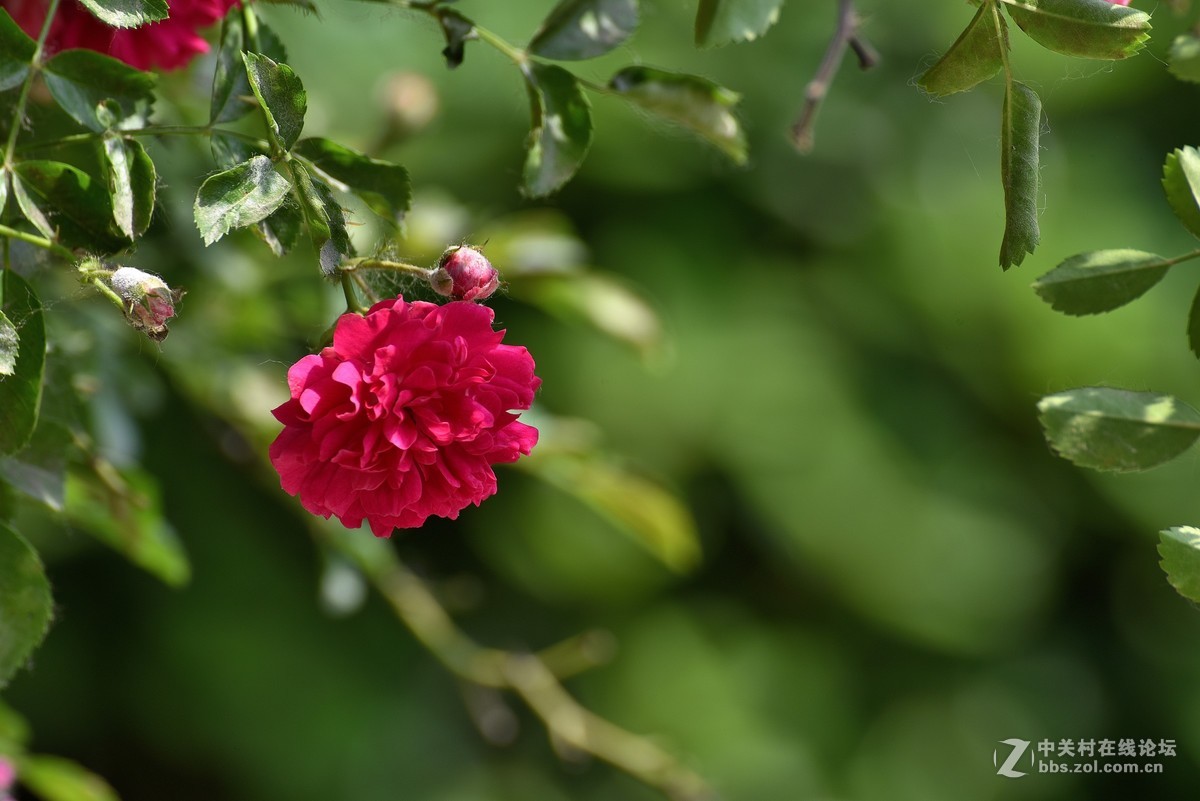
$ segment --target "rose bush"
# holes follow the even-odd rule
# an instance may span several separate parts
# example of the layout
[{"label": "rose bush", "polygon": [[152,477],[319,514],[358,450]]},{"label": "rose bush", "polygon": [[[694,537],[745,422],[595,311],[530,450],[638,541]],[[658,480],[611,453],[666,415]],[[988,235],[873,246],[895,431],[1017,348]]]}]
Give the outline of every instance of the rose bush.
[{"label": "rose bush", "polygon": [[505,331],[494,331],[492,309],[462,300],[442,306],[399,298],[376,303],[365,316],[345,314],[336,323],[332,345],[293,364],[287,376],[292,398],[273,411],[284,427],[268,452],[285,491],[299,497],[306,510],[327,518],[334,514],[346,527],[359,527],[365,518],[376,536],[389,536],[394,528],[419,527],[430,515],[454,519],[467,504],[477,504],[497,491],[493,464],[515,461],[536,445],[537,429],[519,422],[514,411],[528,409],[540,384],[531,355],[524,347],[501,344]]}]

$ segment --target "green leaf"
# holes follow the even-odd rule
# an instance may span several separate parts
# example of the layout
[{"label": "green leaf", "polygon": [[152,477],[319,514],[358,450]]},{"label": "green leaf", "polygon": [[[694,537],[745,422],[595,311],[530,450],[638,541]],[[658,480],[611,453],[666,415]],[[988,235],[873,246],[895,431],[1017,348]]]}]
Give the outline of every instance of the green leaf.
[{"label": "green leaf", "polygon": [[206,245],[211,245],[231,230],[260,222],[268,217],[284,203],[290,188],[289,182],[275,170],[270,159],[260,155],[227,170],[211,176],[200,186],[194,208],[194,219]]},{"label": "green leaf", "polygon": [[442,50],[442,54],[446,60],[448,68],[453,69],[461,65],[465,56],[465,42],[479,38],[472,21],[457,11],[439,7],[436,11],[437,19],[442,29],[446,42],[446,47]]},{"label": "green leaf", "polygon": [[304,227],[304,219],[300,206],[293,195],[289,193],[282,205],[266,219],[256,225],[254,230],[271,249],[276,256],[283,256],[293,248],[298,241]]},{"label": "green leaf", "polygon": [[1042,109],[1039,97],[1024,84],[1013,82],[1007,86],[1002,111],[1001,156],[1001,171],[1005,197],[1005,230],[1000,253],[1000,265],[1004,269],[1020,264],[1027,253],[1032,253],[1040,239],[1037,202],[1039,175],[1039,140],[1042,121]]},{"label": "green leaf", "polygon": [[1168,395],[1099,387],[1075,389],[1045,397],[1038,403],[1039,417],[1050,445],[1058,454],[1080,466],[1106,471],[1130,471],[1145,470],[1175,458],[1193,444],[1200,435],[1200,412]]},{"label": "green leaf", "polygon": [[170,11],[165,0],[79,0],[91,13],[108,25],[119,28],[133,28],[151,22],[167,19]]},{"label": "green leaf", "polygon": [[300,80],[289,66],[278,63],[266,56],[253,53],[242,53],[250,85],[262,108],[270,134],[281,150],[289,150],[302,131],[307,102],[306,93]]},{"label": "green leaf", "polygon": [[149,226],[154,211],[157,178],[154,164],[140,142],[113,134],[105,134],[102,143],[107,170],[108,186],[112,201],[114,220],[124,235],[131,240],[141,236]]},{"label": "green leaf", "polygon": [[121,801],[115,791],[100,777],[74,762],[60,757],[39,755],[27,755],[20,758],[18,765],[18,773],[21,783],[25,785],[44,801]]},{"label": "green leaf", "polygon": [[1033,285],[1036,292],[1056,310],[1072,315],[1085,315],[1106,312],[1124,305],[1142,295],[1164,277],[1175,261],[1150,253],[1128,249],[1115,249],[1089,252],[1072,256],[1038,279]]},{"label": "green leaf", "polygon": [[330,239],[319,247],[320,262],[323,273],[332,276],[345,258],[352,255],[354,250],[350,240],[344,212],[329,186],[321,181],[313,181],[312,184],[325,212],[325,216],[329,223]]},{"label": "green leaf", "polygon": [[127,247],[128,241],[116,234],[109,195],[103,186],[86,173],[71,165],[52,161],[25,161],[15,165],[14,193],[22,212],[42,234],[69,247],[86,248],[93,252],[112,253]]},{"label": "green leaf", "polygon": [[12,270],[4,270],[3,275],[3,313],[17,330],[19,337],[15,366],[11,375],[0,377],[0,455],[15,453],[25,446],[36,429],[41,401],[46,347],[45,332],[42,308],[32,288]]},{"label": "green leaf", "polygon": [[43,413],[29,443],[21,450],[9,457],[0,457],[0,476],[11,486],[26,496],[54,511],[61,512],[64,508],[64,487],[67,462],[71,455],[78,452],[73,433],[64,425],[50,420]]},{"label": "green leaf", "polygon": [[1005,4],[1010,15],[1022,30],[1043,47],[1066,55],[1097,59],[1113,60],[1126,58],[1138,52],[1149,38],[1150,16],[1143,11],[1110,3],[1105,0],[999,0]]},{"label": "green leaf", "polygon": [[119,472],[110,464],[102,460],[94,460],[89,471],[85,473],[73,469],[68,472],[65,491],[66,517],[71,523],[122,554],[135,564],[172,586],[184,585],[190,579],[190,569],[186,555],[173,530],[163,516],[158,488],[152,477],[143,472],[129,469]]},{"label": "green leaf", "polygon": [[1194,355],[1200,358],[1200,290],[1194,297],[1189,312],[1187,333],[1189,346]]},{"label": "green leaf", "polygon": [[0,92],[15,88],[23,83],[27,75],[36,47],[36,42],[32,39],[14,22],[6,9],[0,7]]},{"label": "green leaf", "polygon": [[0,524],[0,687],[4,686],[21,667],[44,638],[52,617],[52,600],[49,583],[38,555],[24,539],[6,524]]},{"label": "green leaf", "polygon": [[631,36],[638,24],[638,0],[561,0],[549,14],[531,40],[528,49],[532,54],[546,58],[562,60],[581,60],[596,57],[612,50]]},{"label": "green leaf", "polygon": [[624,284],[606,275],[581,271],[574,273],[513,276],[509,289],[512,296],[526,301],[559,318],[569,322],[582,321],[604,334],[635,349],[646,358],[655,355],[663,345],[663,329],[657,314],[647,301]]},{"label": "green leaf", "polygon": [[946,53],[918,79],[918,85],[929,94],[939,97],[968,90],[997,74],[1003,67],[1005,51],[1009,48],[1007,25],[992,2],[988,2],[981,5],[971,22]]},{"label": "green leaf", "polygon": [[783,0],[700,0],[695,26],[695,40],[697,45],[706,47],[756,39],[767,31],[778,19]]},{"label": "green leaf", "polygon": [[1169,71],[1178,78],[1185,81],[1200,83],[1200,38],[1194,35],[1183,34],[1176,37],[1172,43],[1169,55]]},{"label": "green leaf", "polygon": [[294,154],[306,159],[322,177],[336,188],[356,194],[378,215],[394,224],[399,223],[411,205],[411,191],[408,171],[402,166],[371,158],[324,138],[308,138],[297,143]]},{"label": "green leaf", "polygon": [[737,164],[745,164],[747,157],[747,148],[744,134],[733,110],[740,98],[738,94],[700,77],[669,72],[648,67],[634,66],[620,70],[610,81],[610,88],[646,111],[685,127],[719,148]]},{"label": "green leaf", "polygon": [[529,91],[533,120],[524,170],[524,190],[530,197],[544,197],[562,187],[578,170],[591,143],[592,127],[589,103],[574,75],[560,67],[532,62],[523,68]]},{"label": "green leaf", "polygon": [[210,125],[235,120],[252,111],[255,106],[255,98],[247,76],[242,54],[245,49],[244,38],[244,22],[239,8],[235,7],[226,15],[222,28],[220,45],[215,64],[210,107]]},{"label": "green leaf", "polygon": [[223,169],[227,169],[247,161],[257,156],[268,156],[269,154],[262,151],[253,146],[246,140],[237,136],[214,132],[210,138],[210,148],[215,162]]},{"label": "green leaf", "polygon": [[1177,526],[1160,532],[1158,552],[1161,557],[1160,566],[1167,575],[1168,581],[1182,596],[1194,602],[1200,602],[1200,529],[1192,526]]},{"label": "green leaf", "polygon": [[102,131],[111,127],[127,129],[144,127],[148,120],[154,100],[156,77],[151,73],[139,71],[114,58],[90,50],[76,49],[59,52],[44,67],[46,85],[58,105],[79,123],[94,131]]},{"label": "green leaf", "polygon": [[1173,211],[1189,232],[1200,238],[1200,152],[1195,148],[1188,146],[1168,154],[1164,164],[1162,184],[1168,201]]},{"label": "green leaf", "polygon": [[0,753],[11,754],[17,753],[24,749],[31,737],[29,725],[22,716],[8,706],[0,698]]},{"label": "green leaf", "polygon": [[0,377],[11,376],[15,373],[19,343],[19,336],[16,328],[4,313],[0,310]]}]

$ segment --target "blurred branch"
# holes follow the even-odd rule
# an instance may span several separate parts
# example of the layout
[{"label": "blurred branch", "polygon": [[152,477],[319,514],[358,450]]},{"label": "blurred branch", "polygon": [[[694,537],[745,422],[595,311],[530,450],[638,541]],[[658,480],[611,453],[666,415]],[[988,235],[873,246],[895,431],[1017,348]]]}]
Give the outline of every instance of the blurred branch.
[{"label": "blurred branch", "polygon": [[[466,696],[476,718],[482,722],[488,713],[504,707],[492,691],[501,690],[515,692],[544,724],[554,743],[608,762],[675,801],[710,801],[718,797],[705,781],[653,741],[626,730],[584,708],[562,687],[562,679],[607,661],[613,647],[611,635],[590,631],[535,654],[514,652],[481,646],[460,630],[424,581],[409,569],[383,541],[359,542],[319,527],[323,539],[355,562],[418,640],[452,673],[477,687]],[[500,741],[508,729],[502,725],[493,732]],[[494,726],[480,726],[490,740]]]},{"label": "blurred branch", "polygon": [[805,93],[805,103],[796,122],[791,129],[794,146],[802,153],[811,152],[814,144],[816,118],[821,105],[840,66],[847,48],[851,49],[858,59],[860,68],[866,70],[879,63],[879,54],[858,32],[861,20],[854,8],[853,0],[839,0],[837,24],[832,38],[814,76],[807,86]]}]

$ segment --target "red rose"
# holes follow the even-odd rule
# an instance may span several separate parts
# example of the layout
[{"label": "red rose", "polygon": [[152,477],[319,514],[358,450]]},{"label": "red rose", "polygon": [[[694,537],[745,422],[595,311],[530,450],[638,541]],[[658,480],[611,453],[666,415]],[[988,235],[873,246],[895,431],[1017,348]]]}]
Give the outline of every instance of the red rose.
[{"label": "red rose", "polygon": [[[131,29],[114,28],[96,18],[75,0],[62,0],[48,38],[50,52],[78,48],[90,49],[112,56],[140,70],[152,69],[173,70],[185,66],[197,55],[208,52],[210,46],[196,31],[218,22],[237,0],[168,0],[169,14],[168,19]],[[0,0],[0,4],[29,35],[36,38],[44,21],[47,4],[46,0]]]},{"label": "red rose", "polygon": [[332,346],[298,361],[287,373],[292,398],[272,412],[285,427],[268,451],[285,491],[298,496],[306,510],[327,518],[335,514],[346,527],[357,528],[366,518],[375,536],[388,537],[394,528],[419,527],[430,515],[454,519],[469,504],[477,504],[497,491],[493,464],[514,461],[530,452],[537,440],[537,429],[519,422],[513,411],[528,409],[540,382],[526,348],[501,344],[504,332],[492,330],[493,310],[468,301],[440,305],[396,299],[376,303],[364,317],[346,313],[336,323]]}]

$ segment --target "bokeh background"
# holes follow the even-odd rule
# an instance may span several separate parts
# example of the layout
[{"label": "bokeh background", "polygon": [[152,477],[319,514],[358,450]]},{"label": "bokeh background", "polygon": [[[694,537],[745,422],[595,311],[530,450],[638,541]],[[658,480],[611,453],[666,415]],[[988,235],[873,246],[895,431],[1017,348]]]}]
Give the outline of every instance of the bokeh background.
[{"label": "bokeh background", "polygon": [[[603,451],[603,463],[678,494],[695,520],[701,559],[681,571],[568,492],[527,471],[501,470],[499,495],[459,519],[396,535],[396,545],[482,643],[538,648],[586,628],[611,631],[618,646],[613,662],[568,682],[580,699],[618,724],[653,735],[735,801],[1185,798],[1200,779],[1200,612],[1175,594],[1157,566],[1156,531],[1200,520],[1195,456],[1138,476],[1087,474],[1052,456],[1042,441],[1033,406],[1042,394],[1092,384],[1162,390],[1200,402],[1197,366],[1183,336],[1196,277],[1182,266],[1137,303],[1104,317],[1066,318],[1039,301],[1028,285],[1060,260],[1082,250],[1125,246],[1169,254],[1195,247],[1160,196],[1160,163],[1171,148],[1200,142],[1196,90],[1169,77],[1163,59],[1171,37],[1193,21],[1159,8],[1149,50],[1124,64],[1079,61],[1037,50],[1013,28],[1015,70],[1044,98],[1042,246],[1016,270],[1000,272],[999,85],[932,102],[912,82],[971,18],[968,4],[861,2],[867,34],[885,60],[867,74],[846,63],[820,116],[815,153],[799,157],[785,136],[834,24],[834,2],[791,3],[761,41],[702,52],[691,45],[692,0],[646,0],[641,29],[627,45],[577,71],[601,83],[620,66],[638,62],[707,76],[739,92],[752,155],[746,168],[609,97],[593,96],[596,141],[578,177],[549,202],[527,202],[517,191],[529,114],[520,75],[498,53],[474,41],[461,68],[444,69],[439,32],[424,18],[368,3],[321,3],[321,18],[264,7],[310,94],[307,130],[407,165],[417,192],[406,251],[428,263],[447,243],[486,241],[513,290],[492,302],[510,340],[530,347],[544,381],[537,414]],[[139,459],[159,481],[165,511],[192,560],[191,583],[173,590],[53,517],[34,531],[55,588],[58,619],[32,666],[6,690],[6,701],[32,721],[35,750],[71,756],[107,778],[126,800],[545,801],[655,798],[656,794],[603,764],[560,762],[536,721],[521,712],[521,734],[505,748],[486,743],[473,726],[459,686],[374,597],[347,600],[297,508],[261,473],[261,445],[247,434],[286,393],[282,377],[340,310],[340,291],[319,281],[310,253],[276,260],[248,233],[204,249],[189,221],[192,192],[213,166],[202,144],[176,140],[156,146],[167,206],[137,260],[189,292],[162,350],[134,340],[99,302],[59,301],[50,322],[90,314],[110,335],[74,344],[97,364],[96,427],[112,459]],[[996,776],[992,760],[1000,739],[1175,739],[1162,776]],[[552,0],[463,1],[456,7],[516,43],[527,40]],[[611,304],[578,292],[521,294],[520,269],[594,267]],[[167,82],[160,114],[200,121],[211,62]],[[388,134],[387,82],[404,72],[406,135]],[[614,287],[631,289],[659,316],[661,341],[640,307]]]}]

